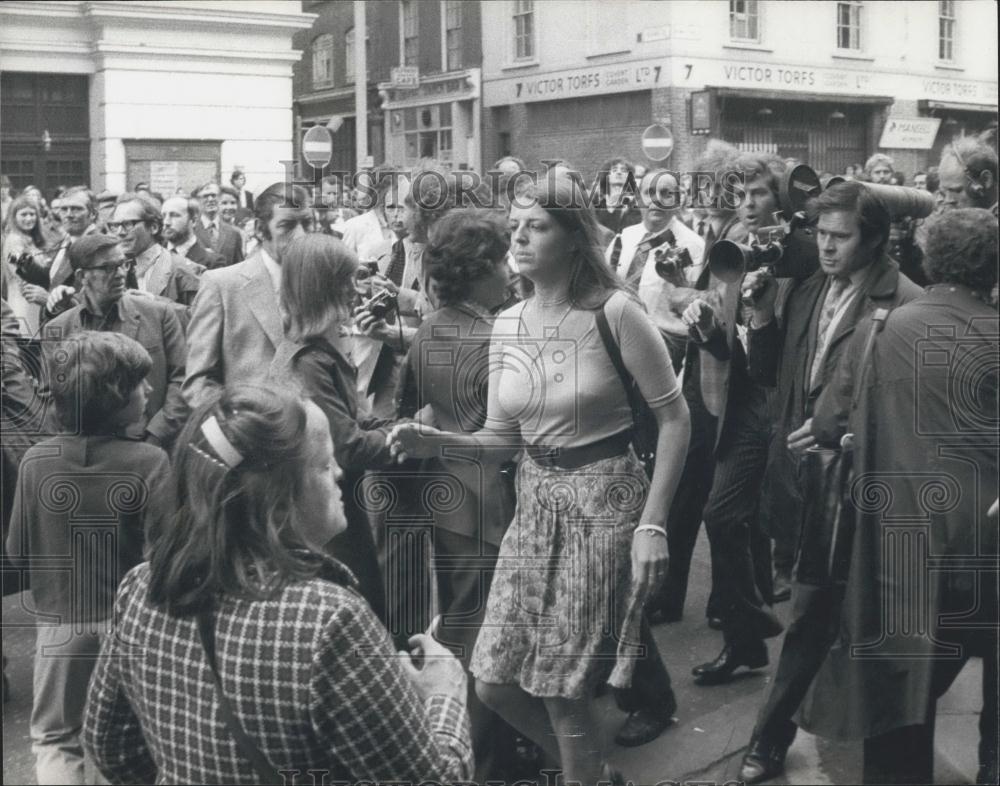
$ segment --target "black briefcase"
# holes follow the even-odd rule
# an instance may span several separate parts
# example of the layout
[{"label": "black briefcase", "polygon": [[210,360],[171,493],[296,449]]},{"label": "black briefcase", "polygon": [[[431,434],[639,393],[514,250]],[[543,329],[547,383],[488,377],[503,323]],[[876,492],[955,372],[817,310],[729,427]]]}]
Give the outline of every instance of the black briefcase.
[{"label": "black briefcase", "polygon": [[849,444],[839,449],[813,447],[806,451],[800,462],[799,477],[804,499],[796,578],[800,583],[818,586],[842,585],[846,583],[849,568],[856,513],[850,498],[853,453]]}]

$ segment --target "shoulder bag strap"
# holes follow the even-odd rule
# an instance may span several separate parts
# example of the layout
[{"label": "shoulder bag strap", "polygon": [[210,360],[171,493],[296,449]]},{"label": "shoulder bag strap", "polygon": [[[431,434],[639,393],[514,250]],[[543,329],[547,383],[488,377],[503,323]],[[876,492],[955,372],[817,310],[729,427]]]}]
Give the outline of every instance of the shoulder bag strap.
[{"label": "shoulder bag strap", "polygon": [[236,716],[232,706],[223,690],[220,677],[217,669],[214,627],[211,610],[202,610],[197,616],[199,634],[213,678],[222,716],[242,755],[251,761],[256,771],[259,782],[263,784],[283,784],[284,780],[246,733]]},{"label": "shoulder bag strap", "polygon": [[886,308],[877,308],[871,316],[871,326],[867,336],[861,359],[861,364],[854,384],[851,403],[851,411],[856,408],[869,368],[874,345],[877,336],[884,328],[890,310]]},{"label": "shoulder bag strap", "polygon": [[635,399],[636,393],[634,379],[625,366],[619,346],[612,333],[603,304],[595,316],[597,328],[605,348],[619,376],[625,391],[633,417],[633,422],[637,423],[638,413],[638,403]]}]

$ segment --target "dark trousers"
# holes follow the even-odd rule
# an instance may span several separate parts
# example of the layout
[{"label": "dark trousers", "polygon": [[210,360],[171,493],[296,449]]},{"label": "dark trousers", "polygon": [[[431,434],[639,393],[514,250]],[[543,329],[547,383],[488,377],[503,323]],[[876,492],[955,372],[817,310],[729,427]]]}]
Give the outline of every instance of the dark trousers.
[{"label": "dark trousers", "polygon": [[979,656],[983,658],[982,703],[979,722],[979,783],[997,783],[1000,737],[998,695],[998,652],[996,631],[969,630],[963,635],[940,638],[958,643],[962,646],[963,658],[935,661],[931,694],[926,723],[898,728],[879,736],[866,739],[864,743],[863,780],[864,784],[912,784],[933,783],[934,739],[937,700],[946,693],[970,657]]},{"label": "dark trousers", "polygon": [[785,633],[781,654],[766,700],[759,712],[753,737],[762,741],[764,745],[786,747],[793,741],[798,728],[791,719],[805,696],[838,632],[843,595],[843,589],[802,584],[796,582],[793,597],[792,620]]},{"label": "dark trousers", "polygon": [[[436,528],[433,541],[435,575],[438,589],[441,618],[436,635],[438,641],[451,649],[467,670],[473,648],[485,615],[486,603],[495,570],[499,547],[476,538]],[[470,676],[467,704],[474,757],[476,765],[475,782],[484,783],[488,780],[517,780],[520,773],[509,772],[507,768],[515,758],[516,732],[478,699],[474,689],[474,681]]]},{"label": "dark trousers", "polygon": [[[685,603],[692,556],[703,517],[703,512],[712,484],[715,467],[714,451],[717,419],[711,415],[697,396],[687,396],[691,425],[691,434],[682,475],[669,512],[667,523],[669,561],[666,579],[658,592],[650,600],[647,607],[663,609],[679,616]],[[717,586],[715,545],[710,536],[712,585],[708,606],[708,616],[717,616]]]},{"label": "dark trousers", "polygon": [[713,556],[724,633],[728,644],[748,644],[763,640],[762,622],[767,615],[763,610],[765,597],[771,599],[770,542],[760,528],[759,503],[771,432],[766,412],[766,400],[762,389],[750,388],[739,392],[745,399],[732,407],[725,436],[725,448],[716,465],[713,482],[704,512],[704,519],[710,539],[715,545]]},{"label": "dark trousers", "polygon": [[668,670],[663,662],[648,622],[644,614],[640,630],[640,641],[644,649],[644,657],[637,662],[633,675],[632,685],[627,689],[613,689],[618,709],[628,712],[644,709],[655,715],[669,713],[676,707],[676,703]]}]

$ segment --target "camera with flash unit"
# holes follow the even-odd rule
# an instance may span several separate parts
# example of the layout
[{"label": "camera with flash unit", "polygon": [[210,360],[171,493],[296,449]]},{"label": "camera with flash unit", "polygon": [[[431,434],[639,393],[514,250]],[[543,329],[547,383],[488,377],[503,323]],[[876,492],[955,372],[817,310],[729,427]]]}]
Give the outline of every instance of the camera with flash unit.
[{"label": "camera with flash unit", "polygon": [[712,274],[723,282],[730,283],[738,281],[747,273],[766,268],[776,277],[806,278],[818,268],[818,253],[815,237],[808,223],[805,207],[808,200],[822,192],[820,181],[814,170],[803,164],[789,169],[781,179],[778,197],[780,210],[774,214],[775,225],[761,229],[752,235],[750,245],[722,239],[715,243],[710,252],[709,265]]},{"label": "camera with flash unit", "polygon": [[677,273],[693,265],[693,261],[687,248],[677,246],[675,234],[668,228],[664,234],[665,242],[654,249],[655,270],[662,279],[667,280],[677,275]]}]

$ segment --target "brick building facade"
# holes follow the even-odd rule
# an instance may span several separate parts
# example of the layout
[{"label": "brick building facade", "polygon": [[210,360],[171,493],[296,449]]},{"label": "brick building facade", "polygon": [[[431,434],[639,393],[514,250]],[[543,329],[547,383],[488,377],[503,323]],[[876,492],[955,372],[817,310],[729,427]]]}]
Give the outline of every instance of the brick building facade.
[{"label": "brick building facade", "polygon": [[641,148],[641,133],[648,124],[661,123],[672,130],[675,147],[667,166],[682,170],[690,168],[709,137],[721,137],[745,149],[766,150],[807,161],[819,170],[838,172],[881,149],[896,157],[897,168],[909,174],[937,161],[940,150],[956,133],[979,131],[997,122],[997,12],[995,3],[783,2],[744,0],[675,1],[617,0],[595,3],[572,0],[500,0],[483,4],[483,45],[483,159],[488,162],[510,152],[533,165],[546,158],[564,158],[590,176],[607,159],[618,154],[650,166]]}]

